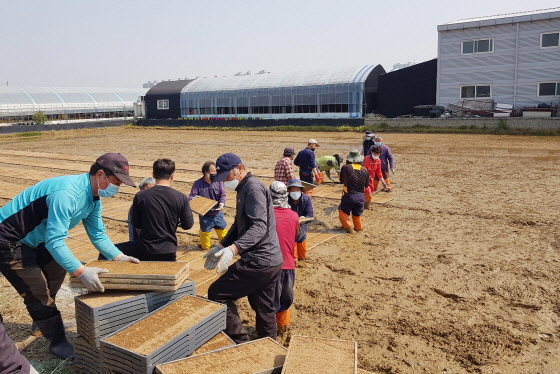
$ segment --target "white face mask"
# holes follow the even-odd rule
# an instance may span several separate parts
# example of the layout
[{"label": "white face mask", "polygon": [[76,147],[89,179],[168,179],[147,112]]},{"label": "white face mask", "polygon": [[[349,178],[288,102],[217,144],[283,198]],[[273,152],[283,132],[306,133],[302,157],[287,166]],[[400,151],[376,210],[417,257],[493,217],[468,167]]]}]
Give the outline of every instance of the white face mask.
[{"label": "white face mask", "polygon": [[301,192],[299,191],[292,191],[294,192],[290,192],[290,197],[294,200],[299,200],[301,196]]},{"label": "white face mask", "polygon": [[231,181],[227,181],[223,182],[224,187],[230,190],[236,190],[239,184],[239,181],[236,179],[235,179]]},{"label": "white face mask", "polygon": [[376,156],[372,155],[372,157],[371,155],[372,159],[377,160],[375,159],[379,159],[379,156]]}]

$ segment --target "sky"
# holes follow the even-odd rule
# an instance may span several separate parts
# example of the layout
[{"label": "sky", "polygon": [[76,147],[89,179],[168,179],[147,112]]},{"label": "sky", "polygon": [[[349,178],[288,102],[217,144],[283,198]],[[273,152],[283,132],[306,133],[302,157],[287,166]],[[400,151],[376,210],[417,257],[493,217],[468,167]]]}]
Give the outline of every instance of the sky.
[{"label": "sky", "polygon": [[257,72],[261,70],[277,73],[320,68],[333,68],[357,65],[380,64],[389,72],[395,63],[423,62],[437,57],[437,25],[461,19],[556,7],[560,6],[559,0],[478,0],[460,1],[438,0],[396,0],[388,1],[366,0],[285,0],[281,1],[243,0],[0,0],[0,84],[13,86],[88,87],[140,87],[148,81],[199,77],[230,76],[238,72]]}]

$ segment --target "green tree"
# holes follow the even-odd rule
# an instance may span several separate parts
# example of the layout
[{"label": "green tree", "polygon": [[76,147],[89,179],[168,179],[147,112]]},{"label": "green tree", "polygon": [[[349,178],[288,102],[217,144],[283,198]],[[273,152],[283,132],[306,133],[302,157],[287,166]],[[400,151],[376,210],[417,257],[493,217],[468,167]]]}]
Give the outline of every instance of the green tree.
[{"label": "green tree", "polygon": [[32,115],[32,121],[36,124],[42,125],[43,124],[47,121],[47,116],[41,111],[39,111]]}]

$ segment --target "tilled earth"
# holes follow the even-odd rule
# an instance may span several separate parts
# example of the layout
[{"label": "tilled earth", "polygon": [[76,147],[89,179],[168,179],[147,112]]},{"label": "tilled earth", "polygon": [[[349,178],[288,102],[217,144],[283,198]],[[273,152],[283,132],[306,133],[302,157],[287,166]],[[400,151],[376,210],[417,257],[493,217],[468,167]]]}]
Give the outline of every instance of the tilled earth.
[{"label": "tilled earth", "polygon": [[[388,203],[375,206],[364,214],[364,231],[355,235],[342,234],[311,250],[307,260],[298,263],[295,303],[293,307],[291,331],[282,340],[288,342],[291,334],[351,340],[359,342],[359,368],[383,373],[560,373],[559,325],[560,321],[560,236],[559,232],[560,138],[468,135],[383,134],[396,159],[396,174],[392,176],[394,190]],[[361,133],[311,133],[197,130],[104,129],[44,133],[42,139],[21,141],[14,137],[0,138],[3,149],[51,152],[95,157],[106,152],[120,152],[128,158],[151,161],[161,157],[173,158],[177,163],[202,164],[227,152],[238,153],[249,169],[272,169],[287,145],[302,150],[309,138],[316,138],[321,145],[316,155],[347,154],[350,149],[360,144]],[[336,212],[337,200],[313,197],[317,229],[342,233]],[[1,310],[10,324],[25,319],[25,313],[11,312],[13,307],[4,303]],[[247,303],[241,301],[243,316],[248,325],[254,323]],[[2,295],[11,295],[12,289],[2,288]],[[189,238],[182,244],[195,244],[196,238]],[[48,164],[39,162],[38,167],[48,168]]]}]

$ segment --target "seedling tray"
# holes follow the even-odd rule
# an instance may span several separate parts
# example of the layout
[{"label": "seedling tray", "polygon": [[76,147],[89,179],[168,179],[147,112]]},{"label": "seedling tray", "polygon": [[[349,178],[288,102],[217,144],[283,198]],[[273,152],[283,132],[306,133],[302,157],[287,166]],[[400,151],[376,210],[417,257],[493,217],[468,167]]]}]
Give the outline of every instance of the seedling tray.
[{"label": "seedling tray", "polygon": [[[287,352],[285,348],[270,338],[265,338],[233,346],[220,349],[194,356],[162,364],[156,366],[155,372],[159,374],[174,374],[193,373],[216,374],[236,374],[240,373],[255,374],[265,374],[279,373],[283,364]],[[221,361],[225,365],[220,365]]]},{"label": "seedling tray", "polygon": [[351,341],[328,339],[299,336],[292,336],[283,369],[281,374],[310,374],[314,373],[331,374],[357,374],[357,342]]},{"label": "seedling tray", "polygon": [[114,371],[131,370],[137,373],[151,373],[155,365],[185,357],[189,355],[225,328],[226,306],[199,297],[184,295],[126,327],[101,340],[102,361],[107,368]]}]

